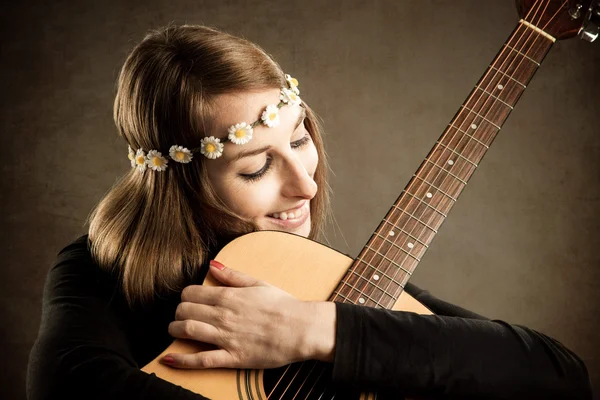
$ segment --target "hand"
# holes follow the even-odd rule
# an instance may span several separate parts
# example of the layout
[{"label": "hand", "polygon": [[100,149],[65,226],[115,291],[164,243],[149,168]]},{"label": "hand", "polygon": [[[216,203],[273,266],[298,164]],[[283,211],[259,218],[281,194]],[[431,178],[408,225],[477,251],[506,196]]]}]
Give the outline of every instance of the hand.
[{"label": "hand", "polygon": [[273,368],[308,359],[332,361],[335,347],[335,304],[331,302],[308,302],[299,300],[288,293],[274,286],[229,268],[220,269],[211,262],[210,272],[219,282],[232,287],[214,287],[191,285],[185,288],[181,295],[182,301],[177,307],[175,319],[169,326],[169,335],[178,338],[195,340],[216,345],[219,349],[190,354],[167,354],[162,361],[173,367],[198,369],[211,368]]}]

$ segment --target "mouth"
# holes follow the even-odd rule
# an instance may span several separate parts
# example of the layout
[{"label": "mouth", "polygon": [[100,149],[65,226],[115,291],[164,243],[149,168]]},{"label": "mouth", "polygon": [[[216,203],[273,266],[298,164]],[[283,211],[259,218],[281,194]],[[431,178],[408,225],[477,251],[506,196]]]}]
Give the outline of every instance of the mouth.
[{"label": "mouth", "polygon": [[309,202],[305,201],[302,205],[292,209],[267,215],[268,220],[273,223],[281,227],[286,228],[295,228],[300,226],[305,223],[309,216],[310,212],[309,206]]}]

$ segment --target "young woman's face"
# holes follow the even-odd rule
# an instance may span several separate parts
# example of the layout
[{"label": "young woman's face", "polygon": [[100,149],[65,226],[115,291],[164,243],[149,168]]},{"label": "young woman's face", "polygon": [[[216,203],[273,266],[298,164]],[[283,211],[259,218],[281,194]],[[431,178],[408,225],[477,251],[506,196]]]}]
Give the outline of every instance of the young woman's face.
[{"label": "young woman's face", "polygon": [[[285,105],[279,109],[280,122],[278,126],[270,128],[262,124],[255,127],[252,139],[247,144],[239,145],[229,142],[224,144],[223,155],[216,159],[205,159],[209,177],[217,193],[230,208],[242,216],[250,218],[263,230],[277,230],[290,232],[307,237],[311,227],[310,202],[317,192],[317,185],[313,178],[318,162],[318,157],[316,148],[304,124],[305,110],[302,106]],[[226,138],[229,126],[242,122],[249,124],[259,119],[267,105],[279,103],[279,88],[262,91],[218,96],[214,105],[217,112],[215,120],[207,136]]]}]

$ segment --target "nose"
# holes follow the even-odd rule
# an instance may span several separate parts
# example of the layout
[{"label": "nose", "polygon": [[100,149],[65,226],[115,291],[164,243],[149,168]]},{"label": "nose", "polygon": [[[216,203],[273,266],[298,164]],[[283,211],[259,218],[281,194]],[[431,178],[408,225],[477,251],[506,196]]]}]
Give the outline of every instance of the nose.
[{"label": "nose", "polygon": [[297,154],[287,159],[286,166],[286,175],[283,184],[282,192],[285,197],[296,197],[309,200],[315,196],[317,192],[317,183],[313,180],[314,170],[309,174],[304,162]]}]

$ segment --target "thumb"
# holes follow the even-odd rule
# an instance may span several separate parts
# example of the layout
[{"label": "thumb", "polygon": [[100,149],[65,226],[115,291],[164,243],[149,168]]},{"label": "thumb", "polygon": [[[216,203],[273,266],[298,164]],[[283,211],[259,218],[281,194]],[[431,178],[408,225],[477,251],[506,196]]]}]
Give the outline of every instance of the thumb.
[{"label": "thumb", "polygon": [[220,282],[226,285],[236,287],[263,286],[265,286],[265,283],[243,273],[226,267],[222,264],[215,260],[211,260],[210,263],[211,268],[210,269],[212,275]]}]

